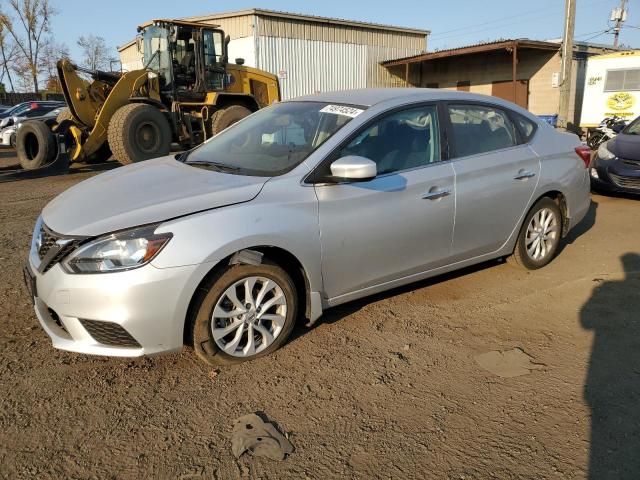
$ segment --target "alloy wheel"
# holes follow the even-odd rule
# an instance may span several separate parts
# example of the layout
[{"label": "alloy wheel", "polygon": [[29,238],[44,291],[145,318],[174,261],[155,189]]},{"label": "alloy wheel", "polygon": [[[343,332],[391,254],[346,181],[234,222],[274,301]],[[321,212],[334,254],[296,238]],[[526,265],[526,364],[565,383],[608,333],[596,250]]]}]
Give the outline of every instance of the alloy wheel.
[{"label": "alloy wheel", "polygon": [[248,357],[258,354],[270,346],[282,332],[286,320],[288,305],[283,289],[272,279],[260,276],[248,276],[237,281],[227,288],[217,301],[214,307],[211,320],[211,329],[212,337],[221,350],[234,357]]},{"label": "alloy wheel", "polygon": [[549,208],[542,208],[533,215],[527,228],[525,240],[526,250],[529,257],[536,262],[540,262],[553,252],[559,238],[559,222],[554,212]]}]

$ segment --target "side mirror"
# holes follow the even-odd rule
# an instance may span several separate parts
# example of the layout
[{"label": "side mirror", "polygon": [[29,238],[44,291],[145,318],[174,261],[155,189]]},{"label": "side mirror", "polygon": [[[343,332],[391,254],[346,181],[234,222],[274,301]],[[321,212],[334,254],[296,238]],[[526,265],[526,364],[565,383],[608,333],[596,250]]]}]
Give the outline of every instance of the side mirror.
[{"label": "side mirror", "polygon": [[377,174],[377,167],[375,162],[365,157],[349,155],[336,160],[331,164],[330,168],[332,176],[339,179],[354,181],[366,181],[375,178]]}]

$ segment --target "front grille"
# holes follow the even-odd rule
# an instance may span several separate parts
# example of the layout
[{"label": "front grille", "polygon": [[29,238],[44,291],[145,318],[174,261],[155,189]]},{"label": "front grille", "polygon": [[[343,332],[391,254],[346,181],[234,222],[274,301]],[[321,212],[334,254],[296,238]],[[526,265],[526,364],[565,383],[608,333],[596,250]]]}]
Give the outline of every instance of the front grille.
[{"label": "front grille", "polygon": [[118,324],[110,322],[83,319],[79,319],[82,325],[96,341],[102,344],[111,346],[140,348],[141,346],[123,327]]},{"label": "front grille", "polygon": [[640,168],[640,161],[635,160],[623,159],[621,160],[624,164],[635,167]]},{"label": "front grille", "polygon": [[[40,271],[46,272],[58,263],[78,246],[80,239],[64,237],[49,230],[43,223],[39,233],[39,247],[37,253],[41,262],[46,259],[46,264],[41,265]],[[46,258],[49,253],[53,254],[50,258]]]},{"label": "front grille", "polygon": [[640,177],[632,177],[617,175],[609,172],[609,174],[613,182],[620,187],[625,188],[632,189],[636,189],[640,190]]}]

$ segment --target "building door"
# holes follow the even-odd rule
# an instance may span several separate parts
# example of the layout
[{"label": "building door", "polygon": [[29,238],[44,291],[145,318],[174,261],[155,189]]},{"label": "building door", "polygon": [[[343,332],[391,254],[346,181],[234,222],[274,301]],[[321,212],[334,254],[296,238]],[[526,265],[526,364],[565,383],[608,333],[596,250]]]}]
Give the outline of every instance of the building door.
[{"label": "building door", "polygon": [[462,91],[469,92],[470,90],[470,81],[458,81],[456,85],[456,87],[458,91]]},{"label": "building door", "polygon": [[516,97],[515,102],[513,96],[513,82],[510,80],[506,81],[500,81],[492,82],[492,95],[499,98],[516,103],[518,105],[526,109],[528,108],[528,80],[518,80],[516,83]]}]

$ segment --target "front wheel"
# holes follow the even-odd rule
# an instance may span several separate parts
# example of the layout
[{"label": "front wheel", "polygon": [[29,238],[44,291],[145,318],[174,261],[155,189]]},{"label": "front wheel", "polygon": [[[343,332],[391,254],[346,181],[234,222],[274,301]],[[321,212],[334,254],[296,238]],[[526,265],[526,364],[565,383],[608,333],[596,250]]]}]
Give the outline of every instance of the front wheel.
[{"label": "front wheel", "polygon": [[169,155],[172,138],[171,129],[168,121],[164,114],[156,107],[146,104],[138,104],[134,103],[120,107],[111,118],[108,128],[108,144],[115,158],[124,165],[144,160]]},{"label": "front wheel", "polygon": [[562,229],[562,216],[559,206],[551,199],[546,197],[539,200],[533,207],[525,219],[512,256],[508,258],[510,263],[531,270],[540,268],[548,264],[554,258],[559,245]]},{"label": "front wheel", "polygon": [[214,365],[244,362],[266,355],[278,349],[285,343],[293,328],[297,313],[297,301],[296,290],[289,275],[279,266],[267,263],[259,265],[237,265],[214,277],[202,291],[206,291],[199,300],[199,305],[192,327],[193,345],[197,355],[208,363]]}]

